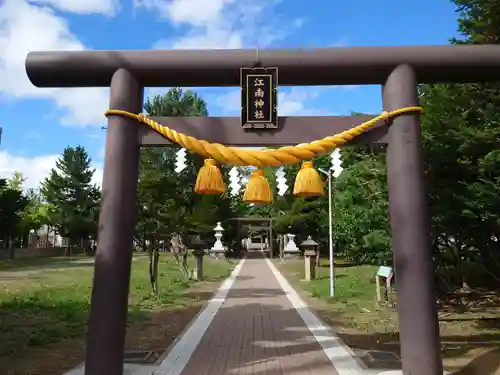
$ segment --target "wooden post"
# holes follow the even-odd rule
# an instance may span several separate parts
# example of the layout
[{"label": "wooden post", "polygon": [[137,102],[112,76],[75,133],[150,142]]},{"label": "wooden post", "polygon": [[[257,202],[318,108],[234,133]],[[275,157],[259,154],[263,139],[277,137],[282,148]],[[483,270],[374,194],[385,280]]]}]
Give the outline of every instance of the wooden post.
[{"label": "wooden post", "polygon": [[[400,115],[389,124],[389,142],[387,150],[387,169],[389,193],[389,211],[395,272],[396,272],[397,308],[399,321],[403,375],[442,375],[443,371],[440,350],[440,341],[434,281],[435,276],[432,261],[427,196],[425,184],[421,143],[420,118],[418,113]],[[386,111],[412,106],[418,106],[417,81],[415,71],[409,65],[400,65],[390,74],[383,88],[383,104]]]},{"label": "wooden post", "polygon": [[[95,261],[85,365],[85,375],[123,375],[125,338],[132,253],[135,218],[140,146],[137,139],[138,121],[112,115],[108,121],[99,224],[98,246]],[[136,113],[141,112],[143,100],[143,88],[133,75],[126,70],[120,69],[112,76],[110,95],[110,108],[127,110]]]},{"label": "wooden post", "polygon": [[316,271],[315,261],[316,251],[312,250],[305,250],[304,253],[305,271],[305,275],[304,279],[307,281],[310,281],[315,279],[315,275]]},{"label": "wooden post", "polygon": [[238,259],[243,257],[242,250],[242,246],[241,229],[241,225],[239,220],[237,220],[236,223],[236,241],[235,248]]},{"label": "wooden post", "polygon": [[392,295],[392,289],[391,284],[393,276],[393,271],[391,267],[381,266],[378,270],[375,277],[377,302],[378,303],[382,302],[381,289],[381,279],[385,280],[385,290],[384,297],[390,304],[392,299],[391,293]]},{"label": "wooden post", "polygon": [[193,279],[198,281],[203,280],[203,259],[205,252],[203,249],[198,249],[193,251],[193,253],[195,260],[195,265],[193,271]]},{"label": "wooden post", "polygon": [[10,260],[14,260],[15,258],[15,250],[13,244],[12,239],[13,238],[9,237],[8,250],[8,255]]},{"label": "wooden post", "polygon": [[280,256],[280,260],[283,264],[284,260],[284,237],[281,233],[279,236],[278,234],[279,252]]},{"label": "wooden post", "polygon": [[269,236],[268,240],[269,244],[270,258],[273,259],[274,255],[274,243],[272,225],[272,219],[270,219],[269,222]]}]

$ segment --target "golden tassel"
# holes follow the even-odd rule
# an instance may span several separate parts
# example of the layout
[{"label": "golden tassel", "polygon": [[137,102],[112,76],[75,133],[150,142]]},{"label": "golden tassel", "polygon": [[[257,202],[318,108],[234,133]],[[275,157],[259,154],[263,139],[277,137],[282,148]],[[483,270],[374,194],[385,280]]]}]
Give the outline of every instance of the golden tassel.
[{"label": "golden tassel", "polygon": [[321,196],[325,194],[324,189],[324,184],[322,178],[316,169],[314,169],[312,161],[304,161],[296,177],[293,193],[295,195],[303,197],[310,197]]},{"label": "golden tassel", "polygon": [[223,178],[222,174],[216,163],[214,159],[205,159],[203,167],[199,171],[197,177],[195,188],[195,192],[200,194],[213,195],[217,195],[222,194],[226,191],[226,187]]},{"label": "golden tassel", "polygon": [[264,171],[259,169],[252,172],[244,193],[243,200],[248,203],[258,204],[262,204],[271,203],[273,200],[271,188],[265,176]]}]

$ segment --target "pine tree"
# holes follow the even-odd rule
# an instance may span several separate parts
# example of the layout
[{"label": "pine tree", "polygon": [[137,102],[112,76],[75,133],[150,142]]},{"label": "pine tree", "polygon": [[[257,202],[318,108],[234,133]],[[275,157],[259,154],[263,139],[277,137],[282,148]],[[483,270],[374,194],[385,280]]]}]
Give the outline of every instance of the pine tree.
[{"label": "pine tree", "polygon": [[79,245],[84,241],[88,240],[90,236],[96,236],[100,191],[92,182],[92,178],[95,171],[91,166],[91,159],[83,146],[65,148],[62,155],[56,162],[56,168],[52,169],[49,176],[43,181],[41,191],[45,200],[52,209],[50,213],[51,221],[61,235],[69,239],[71,245]]},{"label": "pine tree", "polygon": [[16,189],[10,188],[8,182],[4,179],[0,179],[0,238],[6,245],[9,241],[9,238],[23,235],[21,228],[23,210],[25,209],[28,204],[26,197],[22,193],[22,191]]}]

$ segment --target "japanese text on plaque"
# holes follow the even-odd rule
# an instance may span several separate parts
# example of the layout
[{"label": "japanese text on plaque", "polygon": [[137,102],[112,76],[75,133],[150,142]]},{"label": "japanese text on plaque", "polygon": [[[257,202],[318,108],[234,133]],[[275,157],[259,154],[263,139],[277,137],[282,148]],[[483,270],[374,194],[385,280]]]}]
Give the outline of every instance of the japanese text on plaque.
[{"label": "japanese text on plaque", "polygon": [[266,75],[255,75],[251,74],[247,76],[248,87],[247,96],[247,122],[252,123],[268,123],[272,122],[272,104],[272,77],[270,74]]},{"label": "japanese text on plaque", "polygon": [[255,68],[253,69],[242,69],[242,119],[243,127],[248,128],[275,128],[277,124],[277,76],[276,78],[277,69],[269,68]]}]

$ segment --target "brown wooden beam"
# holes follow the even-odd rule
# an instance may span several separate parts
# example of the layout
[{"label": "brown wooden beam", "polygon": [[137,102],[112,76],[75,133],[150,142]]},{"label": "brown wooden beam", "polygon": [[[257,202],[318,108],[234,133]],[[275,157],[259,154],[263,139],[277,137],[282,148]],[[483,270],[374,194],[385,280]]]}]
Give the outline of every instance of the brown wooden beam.
[{"label": "brown wooden beam", "polygon": [[39,87],[108,87],[115,71],[121,68],[129,69],[139,80],[143,86],[155,87],[188,86],[240,86],[240,68],[254,66],[260,62],[262,66],[279,67],[279,85],[338,85],[361,84],[383,84],[391,71],[401,64],[412,65],[419,83],[491,81],[500,81],[500,45],[444,45],[446,46],[362,47],[309,49],[271,49],[258,51],[254,49],[238,50],[159,50],[137,51],[51,51],[29,52],[26,61],[26,72],[32,83]]},{"label": "brown wooden beam", "polygon": [[[153,117],[154,120],[177,131],[193,137],[211,142],[234,146],[253,146],[257,147],[294,145],[309,142],[342,132],[371,119],[376,116],[365,115],[361,116],[320,116],[298,117],[279,117],[279,129],[268,129],[260,131],[242,129],[239,117]],[[146,125],[142,125],[139,130],[139,143],[143,146],[174,146],[170,141]],[[374,129],[356,138],[354,142],[359,143],[387,143],[387,126],[381,120]]]},{"label": "brown wooden beam", "polygon": [[274,220],[273,218],[259,217],[253,216],[255,217],[237,217],[229,218],[228,220],[232,221],[247,222],[255,222],[259,221],[266,222],[270,222]]},{"label": "brown wooden beam", "polygon": [[247,229],[251,229],[256,231],[259,230],[263,230],[268,231],[269,229],[269,225],[265,226],[259,226],[247,225]]}]

